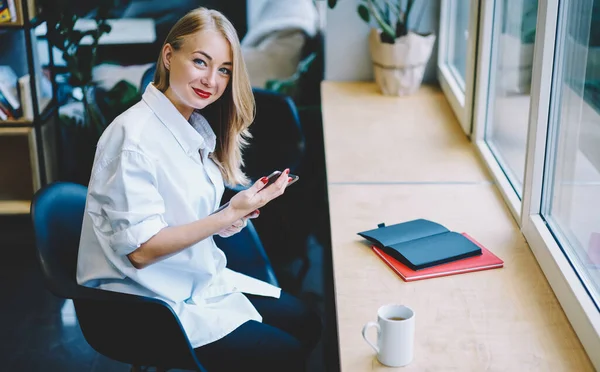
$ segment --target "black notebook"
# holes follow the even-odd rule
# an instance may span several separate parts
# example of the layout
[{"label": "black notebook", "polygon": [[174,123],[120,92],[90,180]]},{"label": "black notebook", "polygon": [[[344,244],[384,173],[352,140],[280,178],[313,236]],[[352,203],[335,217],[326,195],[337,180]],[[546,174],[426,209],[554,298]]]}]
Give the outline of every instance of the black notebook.
[{"label": "black notebook", "polygon": [[375,229],[357,233],[371,242],[388,254],[413,270],[417,270],[482,254],[481,249],[462,234],[450,231],[440,224],[424,219],[419,219],[388,226],[381,224]]}]

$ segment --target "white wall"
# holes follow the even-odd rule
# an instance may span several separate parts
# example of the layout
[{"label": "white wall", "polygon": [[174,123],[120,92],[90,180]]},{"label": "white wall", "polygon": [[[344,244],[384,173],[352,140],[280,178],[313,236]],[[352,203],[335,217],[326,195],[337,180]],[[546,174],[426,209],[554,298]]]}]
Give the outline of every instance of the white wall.
[{"label": "white wall", "polygon": [[[356,9],[360,0],[340,0],[334,9],[328,9],[326,14],[325,43],[325,79],[336,81],[368,81],[373,80],[372,65],[368,48],[368,38],[369,26],[359,17]],[[438,35],[440,11],[440,0],[417,0],[414,5],[408,25],[413,28],[423,6],[425,6],[425,10],[421,20],[415,30],[422,33],[431,32]],[[424,83],[437,83],[436,73],[437,47],[437,39],[433,52],[425,72]]]}]

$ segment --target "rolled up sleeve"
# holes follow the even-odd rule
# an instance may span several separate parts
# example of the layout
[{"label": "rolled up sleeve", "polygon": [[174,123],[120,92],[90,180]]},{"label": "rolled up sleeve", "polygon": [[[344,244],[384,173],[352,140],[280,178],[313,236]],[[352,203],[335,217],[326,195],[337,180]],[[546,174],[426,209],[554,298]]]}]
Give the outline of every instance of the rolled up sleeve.
[{"label": "rolled up sleeve", "polygon": [[163,199],[158,190],[154,163],[147,156],[135,151],[122,151],[119,156],[109,162],[95,172],[90,184],[88,209],[96,228],[100,230],[108,239],[110,247],[119,255],[126,255],[132,252],[155,235],[162,229],[167,226],[164,217],[165,208]]}]

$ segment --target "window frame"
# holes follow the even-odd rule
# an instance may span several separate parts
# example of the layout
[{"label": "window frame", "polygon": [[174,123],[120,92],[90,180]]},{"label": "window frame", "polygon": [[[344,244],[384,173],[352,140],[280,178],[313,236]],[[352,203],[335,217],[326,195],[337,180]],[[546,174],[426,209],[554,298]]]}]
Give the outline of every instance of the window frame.
[{"label": "window frame", "polygon": [[475,80],[475,72],[478,37],[478,21],[479,9],[481,5],[479,0],[467,0],[470,2],[469,29],[468,31],[470,36],[467,44],[466,73],[464,84],[464,93],[456,77],[455,69],[448,63],[448,51],[454,44],[453,36],[455,33],[451,26],[450,17],[451,13],[456,11],[456,7],[452,8],[456,0],[442,0],[440,11],[440,25],[438,45],[437,68],[437,75],[440,86],[460,124],[466,135],[470,137],[472,130],[472,114],[474,106],[474,93],[473,89]]},{"label": "window frame", "polygon": [[552,89],[555,64],[562,63],[556,53],[556,39],[561,26],[560,20],[565,18],[566,9],[560,7],[560,0],[539,0],[537,30],[535,42],[531,92],[531,99],[525,175],[523,186],[523,197],[520,223],[523,234],[572,326],[595,368],[600,370],[600,329],[600,313],[575,270],[562,250],[553,233],[541,214],[544,195],[544,174],[547,154],[548,142],[549,121],[552,117],[550,110],[558,110],[551,107]]},{"label": "window frame", "polygon": [[500,16],[497,11],[500,0],[481,2],[480,6],[475,89],[473,109],[473,131],[472,138],[476,151],[485,164],[514,218],[525,237],[530,248],[594,367],[600,371],[600,317],[600,312],[560,245],[550,227],[541,214],[544,195],[544,174],[547,154],[549,121],[551,117],[551,111],[559,109],[551,106],[554,67],[560,68],[561,60],[555,58],[557,30],[559,26],[559,11],[567,12],[560,7],[560,0],[539,0],[530,98],[529,121],[522,198],[516,192],[504,171],[485,140],[488,115],[488,98],[490,90],[494,88],[491,71],[491,64],[495,48],[492,49],[494,18]]},{"label": "window frame", "polygon": [[491,62],[495,58],[496,48],[492,48],[494,28],[499,26],[494,22],[494,18],[499,16],[497,0],[483,2],[480,9],[479,22],[476,73],[474,106],[473,113],[473,131],[472,140],[478,155],[482,158],[516,222],[521,226],[521,210],[522,206],[521,199],[515,190],[486,140],[486,128],[489,115],[488,105],[490,92],[494,90],[495,84],[491,71]]}]

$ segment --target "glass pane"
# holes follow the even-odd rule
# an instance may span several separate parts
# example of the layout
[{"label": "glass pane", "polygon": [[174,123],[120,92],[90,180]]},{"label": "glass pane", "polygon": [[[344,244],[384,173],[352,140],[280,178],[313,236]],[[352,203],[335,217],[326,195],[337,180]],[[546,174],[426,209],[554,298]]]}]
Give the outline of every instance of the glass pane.
[{"label": "glass pane", "polygon": [[529,118],[530,90],[535,34],[537,17],[537,0],[497,0],[495,7],[492,43],[492,56],[491,61],[486,132],[485,139],[518,195],[522,197],[522,185],[524,176],[526,145]]},{"label": "glass pane", "polygon": [[547,154],[542,213],[548,224],[597,303],[600,296],[600,92],[600,0],[577,0],[573,1],[561,1],[561,5],[552,91],[551,112],[549,127],[550,136]]},{"label": "glass pane", "polygon": [[462,0],[450,1],[449,9],[450,11],[449,28],[448,32],[449,40],[448,50],[446,58],[446,63],[463,92],[465,91],[466,70],[467,48],[469,35],[468,33],[470,13],[470,1]]}]

